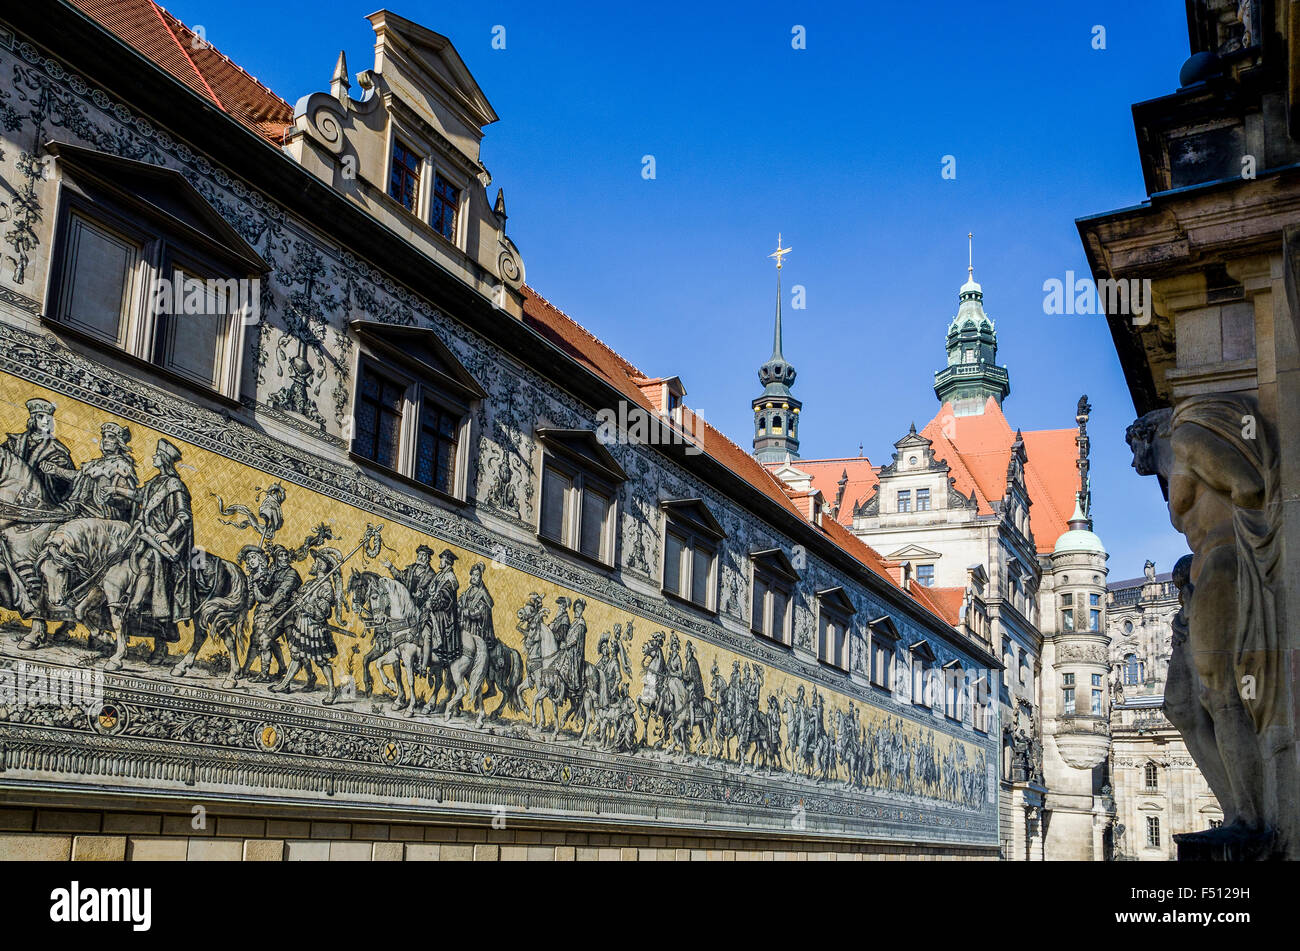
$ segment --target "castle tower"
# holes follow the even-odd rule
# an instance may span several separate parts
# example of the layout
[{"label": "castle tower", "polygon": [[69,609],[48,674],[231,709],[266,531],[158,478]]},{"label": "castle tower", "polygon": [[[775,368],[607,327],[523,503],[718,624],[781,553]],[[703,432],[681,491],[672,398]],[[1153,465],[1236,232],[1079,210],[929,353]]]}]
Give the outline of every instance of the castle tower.
[{"label": "castle tower", "polygon": [[753,446],[755,458],[764,463],[779,463],[798,458],[798,429],[801,404],[791,393],[790,388],[796,377],[796,370],[784,357],[782,351],[781,271],[784,257],[791,249],[782,247],[779,235],[777,251],[770,255],[777,263],[777,288],[774,335],[772,354],[757,372],[764,389],[752,402],[754,417],[754,433]]},{"label": "castle tower", "polygon": [[995,397],[1000,407],[1010,391],[1008,371],[997,364],[997,336],[994,324],[984,313],[982,286],[973,279],[973,250],[968,265],[968,279],[959,290],[959,308],[948,329],[946,338],[947,366],[935,374],[935,393],[941,402],[951,402],[956,416],[981,414],[989,396]]}]

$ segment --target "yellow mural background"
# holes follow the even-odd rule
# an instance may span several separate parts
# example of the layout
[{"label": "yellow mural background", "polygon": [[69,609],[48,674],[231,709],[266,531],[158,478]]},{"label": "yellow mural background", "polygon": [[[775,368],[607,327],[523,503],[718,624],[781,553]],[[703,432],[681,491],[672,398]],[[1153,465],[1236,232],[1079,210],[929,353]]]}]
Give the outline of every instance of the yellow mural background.
[{"label": "yellow mural background", "polygon": [[[167,438],[183,452],[177,471],[190,490],[196,547],[234,562],[243,545],[259,543],[258,532],[225,526],[218,519],[217,494],[228,504],[238,502],[257,510],[258,492],[279,481],[287,493],[282,508],[284,522],[274,541],[293,549],[321,522],[330,525],[335,537],[325,543],[347,554],[360,542],[368,524],[383,524],[384,551],[372,561],[360,550],[342,568],[345,582],[352,567],[390,576],[381,561],[386,557],[400,569],[413,561],[415,548],[422,543],[434,547],[434,568],[438,551],[449,547],[458,557],[455,567],[462,594],[467,589],[470,567],[479,560],[489,564],[483,580],[494,600],[493,620],[497,637],[527,658],[515,616],[533,591],[541,594],[553,620],[557,595],[587,601],[587,660],[594,664],[600,660],[597,645],[602,634],[612,631],[615,624],[635,623],[635,639],[627,648],[634,672],[629,691],[634,700],[641,692],[641,648],[657,630],[679,635],[683,664],[688,640],[694,644],[707,694],[712,697],[711,669],[716,659],[721,676],[729,681],[733,659],[753,665],[753,659],[718,647],[694,635],[672,629],[650,618],[604,604],[590,596],[505,566],[492,565],[491,558],[421,532],[386,517],[360,510],[100,409],[2,373],[3,397],[0,401],[0,431],[22,433],[27,421],[26,401],[38,396],[56,404],[56,435],[68,448],[77,467],[97,456],[100,425],[111,420],[131,428],[130,446],[141,485],[156,472],[150,464],[156,439]],[[816,684],[825,701],[824,725],[833,732],[836,712],[855,702],[860,723],[871,731],[887,721],[893,733],[924,742],[931,738],[938,755],[957,754],[972,769],[987,749]],[[336,672],[341,683],[351,674],[361,680],[361,660],[372,643],[353,610],[336,625],[358,633],[354,642],[337,636]],[[813,684],[764,663],[761,709],[766,714],[769,694],[794,697],[801,685],[809,703]],[[192,624],[183,624],[180,643],[172,645],[173,660],[190,647]],[[200,653],[200,661],[225,652],[219,639],[211,637]],[[527,722],[530,717],[502,708],[501,718]],[[306,583],[311,559],[294,565]],[[417,691],[421,701],[428,699],[425,678],[419,677]],[[148,669],[146,676],[166,677],[166,668]],[[913,787],[905,791],[930,798],[932,791]],[[782,724],[782,751],[788,751],[790,741]],[[376,696],[384,696],[384,686],[375,676]],[[500,692],[486,702],[490,711],[500,700]],[[334,710],[369,700],[342,701]],[[86,631],[78,626],[73,638],[84,639]],[[192,682],[201,675],[197,668],[186,677]],[[320,695],[291,695],[297,701]],[[523,693],[531,704],[533,690]]]}]

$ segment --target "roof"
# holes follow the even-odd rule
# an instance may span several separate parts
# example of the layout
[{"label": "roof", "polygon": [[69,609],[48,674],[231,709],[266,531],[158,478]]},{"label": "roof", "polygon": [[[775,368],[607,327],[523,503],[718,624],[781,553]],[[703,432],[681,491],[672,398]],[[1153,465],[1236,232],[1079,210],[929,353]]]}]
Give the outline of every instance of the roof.
[{"label": "roof", "polygon": [[[956,490],[968,498],[974,492],[980,514],[993,514],[992,502],[1000,501],[1005,494],[1007,470],[1016,436],[994,397],[989,397],[981,415],[956,416],[950,403],[945,402],[936,415],[920,432],[934,443],[934,457],[948,462]],[[1038,553],[1052,553],[1059,537],[1069,530],[1068,521],[1074,510],[1079,484],[1077,429],[1022,431],[1027,461],[1023,472],[1030,501],[1030,525]]]},{"label": "roof", "polygon": [[[1131,588],[1140,588],[1151,582],[1144,576],[1107,583],[1107,589],[1111,591],[1116,591]],[[1154,581],[1156,583],[1164,583],[1172,581],[1172,572],[1163,572],[1156,575]]]},{"label": "roof", "polygon": [[280,146],[286,129],[293,121],[293,108],[209,44],[206,40],[151,0],[67,0],[71,4],[180,81],[274,145]]},{"label": "roof", "polygon": [[962,621],[961,614],[966,595],[966,587],[934,587],[916,583],[912,587],[913,594],[954,627],[958,627]]},{"label": "roof", "polygon": [[[822,492],[828,507],[833,507],[839,490],[839,481],[846,473],[848,478],[837,519],[842,525],[851,526],[854,506],[872,495],[878,483],[878,469],[864,456],[854,457],[809,460],[801,459],[791,460],[788,464],[811,478],[813,488]],[[768,471],[774,471],[788,463],[767,463]]]}]

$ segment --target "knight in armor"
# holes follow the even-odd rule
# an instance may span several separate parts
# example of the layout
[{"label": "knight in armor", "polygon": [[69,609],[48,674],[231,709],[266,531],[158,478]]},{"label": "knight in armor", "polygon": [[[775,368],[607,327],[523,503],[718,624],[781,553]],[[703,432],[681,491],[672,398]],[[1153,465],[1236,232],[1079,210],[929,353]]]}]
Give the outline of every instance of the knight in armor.
[{"label": "knight in armor", "polygon": [[112,421],[103,423],[100,432],[100,456],[83,464],[73,480],[64,504],[73,518],[84,517],[131,521],[139,486],[135,462],[130,451],[131,432],[128,428]]},{"label": "knight in armor", "polygon": [[457,556],[450,549],[444,549],[439,556],[439,570],[430,587],[426,606],[427,614],[427,627],[423,642],[422,665],[428,668],[433,640],[438,641],[437,654],[442,666],[448,666],[461,654],[461,644],[458,596],[459,583],[453,568]]},{"label": "knight in armor", "polygon": [[193,570],[194,538],[190,494],[175,468],[181,457],[181,451],[166,439],[158,439],[152,461],[158,472],[138,490],[135,517],[134,547],[129,557],[133,570],[128,609],[149,631],[156,644],[148,662],[157,663],[166,657],[166,644],[180,640],[179,622],[189,620],[193,610]]},{"label": "knight in armor", "polygon": [[25,500],[24,504],[53,506],[61,504],[66,498],[77,472],[68,449],[55,435],[55,404],[45,399],[29,399],[25,404],[29,415],[24,432],[8,434],[2,447],[22,459],[32,470],[41,483],[45,498]]},{"label": "knight in armor", "polygon": [[[271,691],[289,693],[292,681],[299,669],[306,668],[308,672],[307,690],[312,690],[316,680],[311,664],[318,666],[326,679],[329,693],[322,702],[327,705],[334,703],[337,693],[332,660],[338,654],[330,622],[342,596],[341,581],[337,570],[343,559],[342,552],[330,547],[311,550],[314,561],[308,585],[297,597],[295,614],[286,630],[291,661],[284,677]],[[296,571],[290,566],[288,570],[296,576]]]}]

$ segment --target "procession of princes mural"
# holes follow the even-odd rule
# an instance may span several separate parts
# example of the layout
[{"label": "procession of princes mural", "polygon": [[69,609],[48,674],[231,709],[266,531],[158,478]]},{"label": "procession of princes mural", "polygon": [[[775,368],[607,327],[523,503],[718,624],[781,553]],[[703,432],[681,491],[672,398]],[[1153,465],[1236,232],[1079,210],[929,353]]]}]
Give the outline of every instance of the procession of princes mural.
[{"label": "procession of princes mural", "polygon": [[[0,608],[7,619],[0,647],[64,662],[219,683],[224,690],[260,690],[333,706],[493,730],[497,724],[538,739],[562,739],[601,751],[702,759],[759,774],[781,774],[809,782],[899,792],[977,810],[987,798],[988,764],[984,750],[802,683],[766,686],[764,666],[659,629],[627,614],[597,626],[583,597],[534,591],[499,609],[491,589],[498,577],[540,588],[539,580],[460,555],[448,547],[421,542],[406,556],[385,541],[383,524],[370,524],[347,539],[329,516],[300,537],[287,538],[286,514],[299,490],[273,482],[243,501],[224,491],[192,494],[184,449],[162,436],[141,445],[129,427],[108,419],[98,423],[98,456],[78,461],[56,433],[58,406],[41,397],[8,403],[26,409],[26,423],[0,445]],[[220,537],[196,538],[196,523],[219,527]],[[220,557],[205,545],[214,543],[233,557]]]}]

